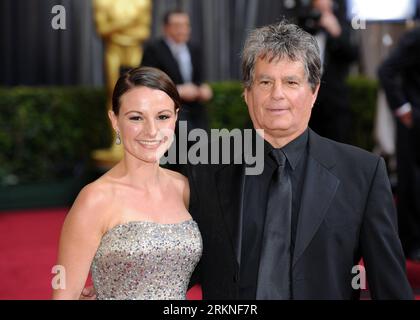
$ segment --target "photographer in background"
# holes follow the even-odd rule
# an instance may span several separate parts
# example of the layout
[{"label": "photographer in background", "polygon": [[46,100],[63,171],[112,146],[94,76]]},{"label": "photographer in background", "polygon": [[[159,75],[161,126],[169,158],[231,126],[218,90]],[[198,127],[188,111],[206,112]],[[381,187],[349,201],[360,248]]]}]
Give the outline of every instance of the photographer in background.
[{"label": "photographer in background", "polygon": [[398,182],[397,189],[397,203],[400,237],[407,258],[416,261],[420,261],[420,202],[419,198],[420,192],[420,62],[419,58],[420,50],[420,27],[416,27],[404,34],[394,49],[381,64],[378,70],[379,81],[384,90],[390,107],[396,120],[397,134],[396,149]]},{"label": "photographer in background", "polygon": [[322,0],[313,0],[308,11],[307,7],[305,11],[306,13],[299,16],[298,21],[302,28],[316,37],[320,49],[322,66],[321,88],[316,102],[312,112],[312,117],[310,123],[310,127],[315,131],[321,135],[334,140],[345,143],[350,143],[351,117],[349,94],[346,82],[349,71],[350,64],[356,60],[358,56],[358,47],[351,42],[351,28],[348,22],[345,18],[345,9],[343,1]]}]

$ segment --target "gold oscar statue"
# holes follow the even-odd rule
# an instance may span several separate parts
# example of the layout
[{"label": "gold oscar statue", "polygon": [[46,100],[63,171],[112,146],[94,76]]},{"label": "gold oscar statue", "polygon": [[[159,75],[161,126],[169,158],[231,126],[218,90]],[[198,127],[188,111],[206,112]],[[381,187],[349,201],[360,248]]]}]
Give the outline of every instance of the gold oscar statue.
[{"label": "gold oscar statue", "polygon": [[[131,68],[140,66],[143,52],[142,45],[150,36],[150,30],[152,7],[151,0],[93,0],[94,15],[97,31],[104,41],[105,53],[104,57],[106,80],[107,106],[108,111],[112,105],[112,94],[114,86],[120,75],[120,71],[121,67]],[[113,145],[108,149],[93,151],[93,158],[98,166],[106,168],[110,168],[122,158],[123,152],[121,145],[115,145],[115,132],[113,131]]]}]

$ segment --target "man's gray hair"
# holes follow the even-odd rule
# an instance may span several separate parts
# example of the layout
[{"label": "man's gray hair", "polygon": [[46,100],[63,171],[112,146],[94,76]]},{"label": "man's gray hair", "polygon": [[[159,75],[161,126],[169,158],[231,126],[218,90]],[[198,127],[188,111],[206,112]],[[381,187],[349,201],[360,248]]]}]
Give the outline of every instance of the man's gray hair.
[{"label": "man's gray hair", "polygon": [[315,38],[311,35],[296,25],[287,23],[283,21],[282,22],[258,28],[250,32],[245,42],[242,57],[242,69],[243,81],[245,88],[250,88],[253,82],[254,78],[255,65],[258,58],[267,59],[271,62],[274,59],[279,59],[288,58],[293,61],[302,61],[308,81],[314,91],[320,82],[321,72],[321,64],[319,47]]}]

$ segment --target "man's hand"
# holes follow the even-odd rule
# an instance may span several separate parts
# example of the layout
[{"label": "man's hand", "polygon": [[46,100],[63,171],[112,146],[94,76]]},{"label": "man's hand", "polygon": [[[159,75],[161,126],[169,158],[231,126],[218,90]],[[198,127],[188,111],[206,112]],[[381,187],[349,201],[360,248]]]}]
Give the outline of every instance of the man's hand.
[{"label": "man's hand", "polygon": [[207,102],[208,101],[213,97],[213,93],[211,87],[207,84],[203,83],[205,84],[200,85],[199,90],[199,94],[198,99],[203,102]]},{"label": "man's hand", "polygon": [[408,128],[412,128],[413,126],[413,118],[412,111],[410,111],[398,116],[398,118],[401,122],[404,125]]},{"label": "man's hand", "polygon": [[339,23],[335,15],[331,12],[323,12],[320,21],[320,25],[329,33],[334,37],[338,37],[340,36],[342,31]]},{"label": "man's hand", "polygon": [[177,88],[179,94],[182,100],[189,102],[196,101],[198,98],[199,94],[199,90],[197,86],[191,83],[186,84],[178,85]]},{"label": "man's hand", "polygon": [[79,300],[96,300],[96,292],[93,286],[88,286],[83,289],[81,294],[79,298]]}]

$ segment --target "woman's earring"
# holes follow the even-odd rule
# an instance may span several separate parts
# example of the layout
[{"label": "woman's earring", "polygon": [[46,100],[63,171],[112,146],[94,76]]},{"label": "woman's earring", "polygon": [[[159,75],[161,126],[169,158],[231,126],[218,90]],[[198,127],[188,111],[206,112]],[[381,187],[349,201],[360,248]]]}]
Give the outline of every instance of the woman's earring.
[{"label": "woman's earring", "polygon": [[115,140],[116,145],[120,145],[121,144],[121,140],[119,131],[117,131],[116,134],[116,142]]}]

